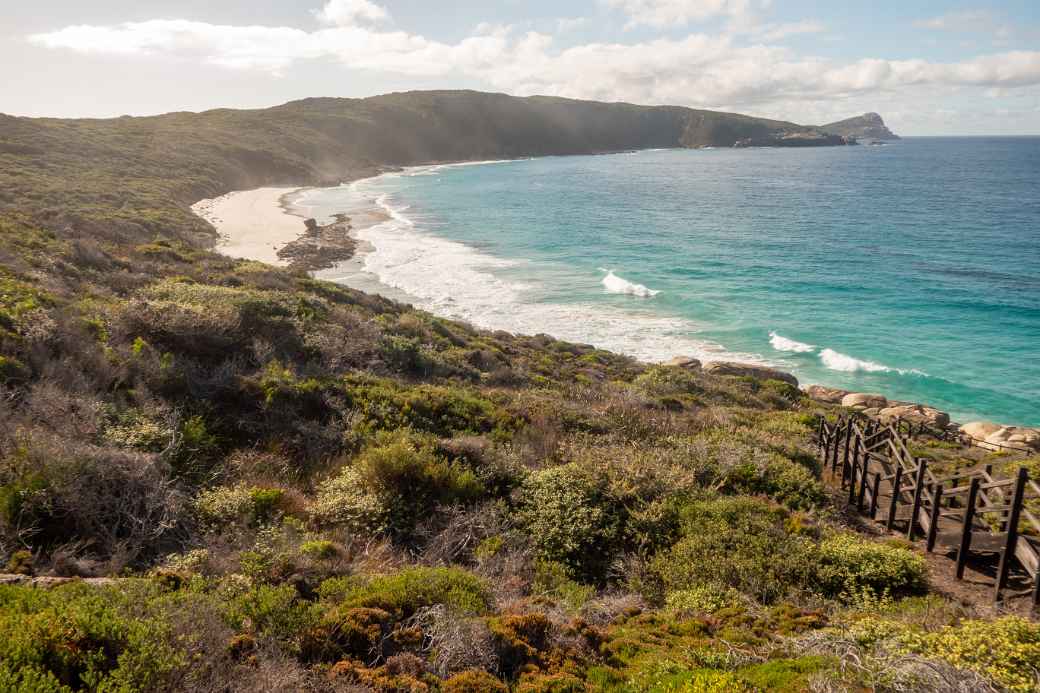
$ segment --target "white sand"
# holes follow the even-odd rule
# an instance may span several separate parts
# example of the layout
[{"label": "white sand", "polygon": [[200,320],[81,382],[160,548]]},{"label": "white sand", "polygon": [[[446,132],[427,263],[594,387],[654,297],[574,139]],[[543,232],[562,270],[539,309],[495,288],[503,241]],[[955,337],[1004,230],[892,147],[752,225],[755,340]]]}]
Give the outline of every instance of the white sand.
[{"label": "white sand", "polygon": [[301,217],[291,213],[282,204],[282,198],[288,194],[295,192],[298,188],[261,188],[256,190],[232,192],[217,198],[199,201],[191,207],[192,211],[212,224],[221,236],[215,250],[232,257],[255,260],[277,266],[283,266],[287,264],[277,256],[277,250],[299,237],[305,228]]}]

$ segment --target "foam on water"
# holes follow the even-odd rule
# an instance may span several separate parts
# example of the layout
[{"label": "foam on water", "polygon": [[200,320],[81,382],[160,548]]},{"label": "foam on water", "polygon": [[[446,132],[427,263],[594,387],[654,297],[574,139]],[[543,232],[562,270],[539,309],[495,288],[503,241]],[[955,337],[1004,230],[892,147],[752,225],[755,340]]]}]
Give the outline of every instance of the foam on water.
[{"label": "foam on water", "polygon": [[909,375],[928,376],[925,372],[918,369],[907,369],[893,368],[873,361],[863,360],[841,353],[829,348],[825,348],[819,354],[820,360],[825,367],[831,370],[850,373],[858,372],[875,373],[897,373],[901,375]]},{"label": "foam on water", "polygon": [[631,282],[617,275],[611,270],[600,268],[600,271],[608,272],[601,282],[607,292],[611,293],[629,295],[644,298],[651,298],[659,294],[660,291],[650,289],[644,285]]},{"label": "foam on water", "polygon": [[[667,359],[677,354],[732,360],[770,361],[804,381],[934,404],[959,420],[986,419],[1040,426],[1036,395],[1040,384],[1035,335],[1040,327],[1040,230],[1040,208],[1020,202],[1036,198],[1035,164],[1040,138],[908,139],[891,147],[640,152],[639,156],[556,157],[473,167],[433,165],[309,195],[313,217],[349,212],[366,221],[390,218],[384,225],[360,233],[360,254],[337,269],[340,281],[485,327],[528,333],[544,332],[649,359]],[[386,192],[385,211],[374,200]]]},{"label": "foam on water", "polygon": [[[495,257],[472,247],[426,233],[416,219],[407,215],[408,206],[396,204],[388,193],[374,194],[363,180],[349,186],[353,192],[370,197],[391,219],[356,232],[356,237],[371,246],[372,251],[359,256],[363,270],[375,276],[381,284],[403,292],[419,307],[449,318],[463,320],[479,327],[527,334],[546,333],[564,340],[587,343],[649,361],[663,361],[681,353],[705,360],[736,360],[755,363],[766,363],[759,355],[729,352],[712,342],[694,337],[699,326],[687,320],[634,310],[622,310],[582,303],[566,304],[538,301],[541,288],[537,283],[506,278],[502,270],[522,269],[525,262]],[[619,281],[648,297],[656,292],[613,275]]]},{"label": "foam on water", "polygon": [[800,353],[807,353],[812,352],[817,348],[813,345],[800,342],[782,336],[774,332],[770,332],[770,343],[773,348],[778,351]]}]

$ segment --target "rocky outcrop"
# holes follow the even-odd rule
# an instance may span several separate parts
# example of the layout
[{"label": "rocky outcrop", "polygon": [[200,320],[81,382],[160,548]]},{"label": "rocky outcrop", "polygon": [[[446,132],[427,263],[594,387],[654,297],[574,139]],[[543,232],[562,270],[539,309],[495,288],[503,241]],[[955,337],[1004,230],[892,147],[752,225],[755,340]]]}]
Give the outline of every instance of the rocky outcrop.
[{"label": "rocky outcrop", "polygon": [[798,388],[798,380],[791,374],[771,368],[746,364],[730,362],[708,362],[703,368],[705,373],[716,375],[752,377],[763,380],[776,380],[785,382]]},{"label": "rocky outcrop", "polygon": [[849,408],[864,409],[882,409],[888,407],[888,400],[883,395],[872,393],[851,393],[844,396],[841,401],[841,406]]},{"label": "rocky outcrop", "polygon": [[1002,428],[1001,425],[990,422],[978,421],[964,424],[959,429],[962,434],[977,441],[984,441],[988,437]]},{"label": "rocky outcrop", "polygon": [[677,356],[663,363],[662,365],[676,367],[688,370],[699,370],[702,366],[701,361],[695,358],[686,356]]},{"label": "rocky outcrop", "polygon": [[315,219],[305,219],[305,231],[301,236],[278,250],[278,257],[288,262],[290,268],[311,272],[333,267],[336,263],[346,261],[354,255],[358,243],[349,235],[352,228],[349,217],[338,213],[334,222],[324,226],[319,225]]},{"label": "rocky outcrop", "polygon": [[856,138],[823,132],[818,130],[799,130],[794,132],[786,131],[775,132],[763,136],[743,138],[734,142],[732,146],[736,148],[757,147],[806,147],[858,145]]},{"label": "rocky outcrop", "polygon": [[896,140],[901,139],[888,129],[880,115],[876,113],[867,113],[862,115],[821,126],[820,130],[831,134],[862,139],[885,140]]},{"label": "rocky outcrop", "polygon": [[18,574],[11,574],[5,573],[0,575],[0,585],[18,585],[41,589],[48,589],[72,583],[94,586],[109,586],[117,583],[118,578],[83,578],[39,576],[37,577]]},{"label": "rocky outcrop", "polygon": [[931,407],[919,404],[900,404],[900,405],[883,408],[878,412],[878,418],[885,423],[896,420],[903,420],[936,428],[945,429],[950,423],[950,418],[948,414]]},{"label": "rocky outcrop", "polygon": [[1013,426],[1005,426],[991,434],[978,446],[995,450],[1008,449],[1027,451],[1040,451],[1040,430]]},{"label": "rocky outcrop", "polygon": [[850,392],[842,389],[828,387],[820,385],[811,385],[805,389],[806,394],[815,401],[830,404],[840,404],[843,398]]},{"label": "rocky outcrop", "polygon": [[1030,428],[1014,426],[1004,426],[991,422],[978,421],[965,424],[960,427],[960,432],[971,439],[980,447],[992,450],[1004,450],[1008,449],[1026,451],[1040,451],[1040,430]]}]

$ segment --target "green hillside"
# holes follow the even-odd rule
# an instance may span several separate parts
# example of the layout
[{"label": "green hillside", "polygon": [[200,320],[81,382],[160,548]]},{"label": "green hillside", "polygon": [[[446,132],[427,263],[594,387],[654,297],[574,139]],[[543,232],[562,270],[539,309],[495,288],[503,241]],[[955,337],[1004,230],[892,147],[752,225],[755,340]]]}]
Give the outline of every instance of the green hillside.
[{"label": "green hillside", "polygon": [[605,691],[1034,690],[1040,628],[1017,616],[988,620],[931,590],[924,555],[903,541],[857,533],[823,482],[812,437],[817,414],[834,415],[782,380],[712,376],[695,367],[647,365],[582,344],[481,330],[287,270],[227,258],[207,250],[212,231],[186,209],[196,199],[260,184],[316,184],[419,161],[588,152],[647,146],[692,146],[798,127],[723,114],[457,92],[394,95],[358,101],[314,99],[260,111],[224,111],[105,121],[0,118],[0,562],[0,691]]}]

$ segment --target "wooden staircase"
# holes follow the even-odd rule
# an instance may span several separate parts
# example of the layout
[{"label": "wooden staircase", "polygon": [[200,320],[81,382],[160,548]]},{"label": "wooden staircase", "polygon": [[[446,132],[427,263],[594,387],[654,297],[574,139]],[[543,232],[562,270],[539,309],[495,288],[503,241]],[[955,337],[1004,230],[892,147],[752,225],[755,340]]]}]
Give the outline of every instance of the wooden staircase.
[{"label": "wooden staircase", "polygon": [[907,446],[908,438],[898,423],[886,425],[865,417],[844,414],[832,423],[822,417],[818,418],[817,435],[823,464],[848,492],[848,503],[860,513],[882,524],[890,531],[903,531],[911,539],[921,532],[928,552],[941,545],[956,551],[956,578],[963,579],[966,565],[973,554],[989,553],[1000,555],[995,579],[994,600],[1001,603],[1013,564],[1017,564],[1032,580],[1032,609],[1040,603],[1040,521],[1028,507],[1033,500],[1040,506],[1040,487],[1022,466],[1010,477],[995,474],[991,465],[939,478],[929,467],[927,459],[914,457]]}]

